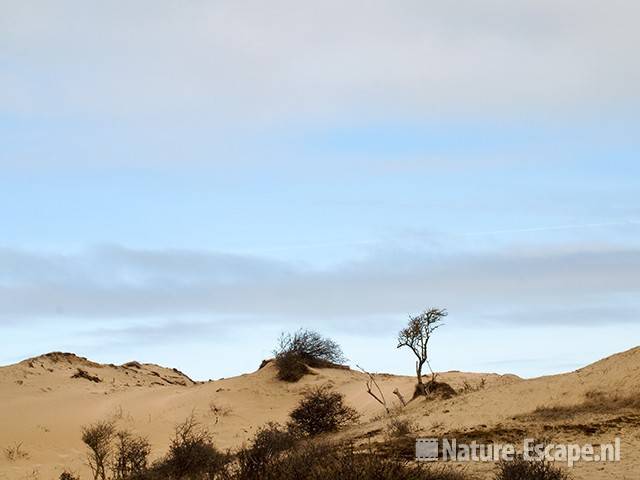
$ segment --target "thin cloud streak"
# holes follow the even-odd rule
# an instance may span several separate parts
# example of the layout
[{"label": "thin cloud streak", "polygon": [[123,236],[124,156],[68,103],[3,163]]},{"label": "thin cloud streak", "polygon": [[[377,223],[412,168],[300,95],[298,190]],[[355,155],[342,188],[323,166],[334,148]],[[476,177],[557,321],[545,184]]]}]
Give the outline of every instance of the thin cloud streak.
[{"label": "thin cloud streak", "polygon": [[332,318],[353,318],[361,322],[365,316],[406,314],[435,303],[448,307],[466,317],[504,317],[504,312],[549,309],[601,307],[626,301],[632,309],[638,306],[633,300],[640,291],[640,250],[632,247],[610,247],[588,248],[575,245],[557,249],[536,249],[449,255],[437,255],[413,251],[379,251],[362,260],[343,263],[330,268],[318,269],[253,257],[204,252],[134,250],[117,247],[64,256],[65,260],[5,249],[0,266],[0,318],[23,322],[52,317],[98,322],[110,318],[175,318],[209,315],[243,315],[272,322],[273,317],[328,321]]}]

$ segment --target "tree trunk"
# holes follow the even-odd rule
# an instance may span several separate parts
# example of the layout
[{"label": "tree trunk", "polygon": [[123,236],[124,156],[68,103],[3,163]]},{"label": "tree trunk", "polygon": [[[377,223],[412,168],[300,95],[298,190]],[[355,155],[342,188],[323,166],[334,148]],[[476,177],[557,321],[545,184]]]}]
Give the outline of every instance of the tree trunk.
[{"label": "tree trunk", "polygon": [[417,380],[418,384],[422,389],[423,384],[422,375],[422,371],[423,363],[419,361],[417,361],[416,364],[416,368]]}]

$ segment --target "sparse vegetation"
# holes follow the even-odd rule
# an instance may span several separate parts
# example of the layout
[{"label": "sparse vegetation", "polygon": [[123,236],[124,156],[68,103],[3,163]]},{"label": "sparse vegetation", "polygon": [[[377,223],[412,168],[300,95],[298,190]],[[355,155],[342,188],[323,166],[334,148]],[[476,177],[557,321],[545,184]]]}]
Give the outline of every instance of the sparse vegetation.
[{"label": "sparse vegetation", "polygon": [[309,436],[314,436],[319,434],[337,431],[349,424],[354,423],[358,420],[359,416],[356,410],[346,405],[342,394],[333,390],[327,384],[309,389],[290,415],[289,428],[293,433]]},{"label": "sparse vegetation", "polygon": [[10,461],[15,461],[29,458],[28,454],[23,448],[23,442],[15,442],[14,445],[6,447],[4,450],[5,458]]},{"label": "sparse vegetation", "polygon": [[73,374],[71,378],[80,378],[85,379],[91,381],[95,383],[101,383],[102,379],[97,376],[91,374],[85,370],[78,367],[76,373]]},{"label": "sparse vegetation", "polygon": [[[422,370],[425,364],[429,367],[428,343],[434,331],[442,325],[442,319],[448,315],[447,311],[443,309],[431,308],[414,317],[410,316],[409,321],[407,326],[399,332],[398,339],[397,348],[407,347],[413,352],[416,357],[416,371],[417,383],[416,392],[419,394],[426,394],[422,376]],[[431,381],[435,382],[435,375],[432,371],[432,377]]]},{"label": "sparse vegetation", "polygon": [[483,377],[480,382],[476,385],[473,385],[466,380],[463,381],[463,384],[459,391],[460,394],[466,394],[482,390],[486,387],[486,379]]},{"label": "sparse vegetation", "polygon": [[494,478],[496,480],[569,480],[571,477],[569,473],[554,465],[549,462],[540,460],[526,460],[518,458],[511,461],[504,461],[499,463],[497,467],[497,471]]},{"label": "sparse vegetation", "polygon": [[398,416],[391,416],[387,423],[386,427],[387,433],[390,437],[400,437],[409,435],[414,432],[417,428],[415,424],[406,418],[401,418]]},{"label": "sparse vegetation", "polygon": [[274,352],[275,356],[275,363],[278,373],[278,378],[283,381],[296,382],[309,372],[309,368],[337,367],[345,360],[341,348],[336,342],[313,331],[301,329],[296,332],[281,335],[278,347]]},{"label": "sparse vegetation", "polygon": [[221,418],[225,417],[231,414],[232,410],[230,407],[224,406],[219,404],[212,400],[208,404],[209,410],[209,415],[215,419],[215,423],[218,424]]},{"label": "sparse vegetation", "polygon": [[634,396],[624,396],[598,391],[591,391],[586,394],[584,399],[581,403],[570,405],[537,407],[529,417],[543,418],[549,420],[558,420],[571,418],[583,414],[599,414],[616,413],[625,410],[640,410],[640,397],[636,395]]}]

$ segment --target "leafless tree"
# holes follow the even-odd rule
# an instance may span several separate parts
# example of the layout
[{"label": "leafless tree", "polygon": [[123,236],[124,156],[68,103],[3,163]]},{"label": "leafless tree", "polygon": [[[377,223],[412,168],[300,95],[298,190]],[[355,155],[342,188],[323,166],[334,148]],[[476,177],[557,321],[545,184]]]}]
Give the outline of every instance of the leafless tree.
[{"label": "leafless tree", "polygon": [[[420,392],[424,392],[425,390],[422,378],[422,371],[423,367],[426,363],[430,370],[428,354],[428,343],[433,332],[442,325],[442,319],[448,315],[447,310],[436,308],[431,308],[416,316],[410,316],[409,321],[407,326],[399,332],[397,348],[406,347],[410,348],[417,358],[416,363],[417,388]],[[433,381],[435,379],[435,375],[432,370]]]}]

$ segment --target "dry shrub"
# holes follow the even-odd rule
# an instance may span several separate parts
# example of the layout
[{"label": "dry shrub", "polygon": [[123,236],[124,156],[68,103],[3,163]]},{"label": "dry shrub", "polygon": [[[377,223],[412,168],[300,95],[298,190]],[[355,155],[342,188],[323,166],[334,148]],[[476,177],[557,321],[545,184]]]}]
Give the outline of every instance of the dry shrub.
[{"label": "dry shrub", "polygon": [[345,361],[341,348],[336,342],[313,331],[301,329],[296,332],[281,335],[278,348],[274,351],[275,357],[275,364],[278,371],[278,378],[284,381],[293,382],[297,381],[309,372],[309,367],[322,368],[342,367],[341,363]]},{"label": "dry shrub", "polygon": [[497,480],[569,480],[571,477],[569,473],[553,465],[549,462],[540,460],[526,460],[518,458],[511,461],[503,461],[498,464],[496,473],[494,479]]},{"label": "dry shrub", "polygon": [[214,478],[224,467],[227,461],[227,456],[215,448],[209,432],[199,425],[192,414],[182,423],[176,427],[175,434],[171,442],[168,453],[165,459],[154,466],[154,473],[159,475],[155,478],[187,479],[194,480]]},{"label": "dry shrub", "polygon": [[379,455],[371,451],[360,452],[350,445],[335,445],[314,441],[304,441],[294,448],[279,456],[275,457],[263,471],[257,476],[240,472],[230,477],[235,480],[326,480],[330,479],[351,480],[466,480],[465,474],[443,468],[431,468],[425,465]]},{"label": "dry shrub", "polygon": [[10,461],[13,461],[30,458],[27,452],[22,449],[23,442],[16,442],[15,444],[4,449],[5,458]]},{"label": "dry shrub", "polygon": [[82,428],[82,441],[86,444],[90,451],[88,455],[88,463],[92,471],[95,480],[106,480],[108,462],[113,450],[112,441],[115,434],[115,427],[113,423],[108,421],[102,421]]},{"label": "dry shrub", "polygon": [[409,435],[414,432],[417,428],[415,424],[408,419],[404,418],[400,418],[397,416],[392,416],[387,422],[386,429],[388,436],[393,437],[401,437]]},{"label": "dry shrub", "polygon": [[209,410],[208,414],[215,419],[215,423],[218,424],[221,418],[228,416],[232,413],[231,407],[221,405],[217,403],[213,400],[211,400],[208,406]]},{"label": "dry shrub", "polygon": [[430,399],[447,399],[457,395],[457,391],[447,383],[434,380],[430,380],[429,382],[422,384],[417,384],[414,391],[413,398],[424,396]]},{"label": "dry shrub", "polygon": [[349,424],[357,422],[359,415],[356,410],[344,404],[344,397],[341,393],[334,391],[326,384],[309,389],[296,407],[290,414],[290,419],[288,426],[292,433],[307,436],[314,436],[324,433],[335,432]]},{"label": "dry shrub", "polygon": [[474,392],[482,390],[486,387],[486,379],[483,377],[480,382],[476,385],[472,385],[466,380],[463,381],[463,384],[459,391],[460,394],[465,394]]},{"label": "dry shrub", "polygon": [[293,352],[284,352],[277,355],[275,361],[275,365],[277,369],[277,376],[279,380],[290,382],[296,382],[311,372],[309,368],[302,358]]},{"label": "dry shrub", "polygon": [[238,471],[235,475],[239,478],[261,478],[272,463],[282,455],[282,453],[292,448],[296,443],[298,438],[287,429],[279,424],[270,422],[258,430],[250,447],[241,449],[237,454]]},{"label": "dry shrub", "polygon": [[62,472],[59,478],[59,480],[79,480],[79,477],[74,474],[73,473],[66,470]]},{"label": "dry shrub", "polygon": [[115,458],[113,464],[113,478],[116,480],[123,480],[133,476],[139,475],[146,471],[148,463],[148,457],[151,451],[150,443],[144,437],[137,437],[126,431],[121,431],[116,434]]}]

